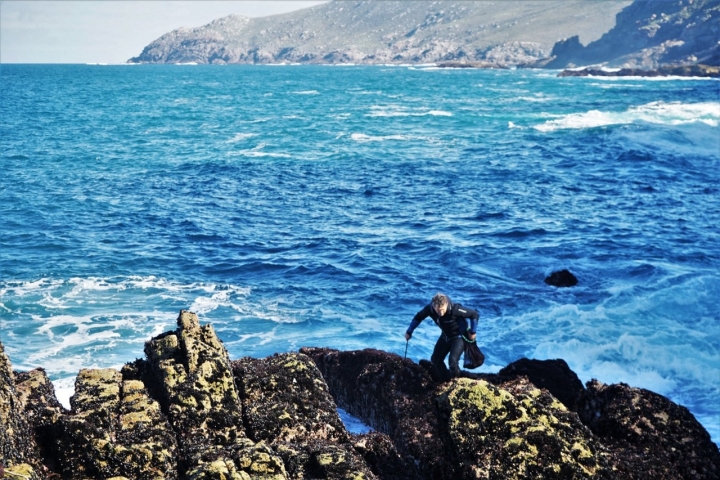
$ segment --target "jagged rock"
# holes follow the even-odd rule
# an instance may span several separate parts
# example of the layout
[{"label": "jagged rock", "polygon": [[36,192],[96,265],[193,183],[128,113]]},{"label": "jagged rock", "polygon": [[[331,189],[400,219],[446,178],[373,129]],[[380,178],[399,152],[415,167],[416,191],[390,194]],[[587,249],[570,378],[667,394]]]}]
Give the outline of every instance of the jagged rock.
[{"label": "jagged rock", "polygon": [[375,478],[371,471],[350,443],[350,437],[338,415],[335,403],[321,374],[312,360],[304,354],[292,353],[275,355],[264,359],[254,359],[247,357],[232,363],[236,381],[240,388],[246,427],[249,436],[256,441],[263,441],[279,449],[291,478],[343,478],[348,477]]},{"label": "jagged rock", "polygon": [[158,478],[173,479],[178,478],[175,466],[177,462],[175,436],[167,434],[171,429],[157,402],[151,399],[141,380],[125,379],[119,371],[112,369],[83,369],[77,377],[75,394],[71,398],[72,413],[60,418],[61,436],[58,440],[59,464],[64,478],[74,479],[124,477],[141,479]]},{"label": "jagged rock", "polygon": [[552,274],[545,278],[544,282],[549,285],[557,287],[569,287],[577,285],[578,281],[576,277],[567,269],[565,269],[558,271],[552,273]]},{"label": "jagged rock", "polygon": [[311,357],[318,365],[338,405],[364,421],[378,431],[389,435],[401,457],[403,468],[409,478],[451,478],[453,470],[447,461],[432,397],[436,385],[427,370],[411,361],[389,353],[371,349],[346,352],[320,348],[304,348],[300,351]]},{"label": "jagged rock", "polygon": [[523,358],[508,365],[499,371],[498,376],[514,378],[525,375],[536,387],[546,389],[570,410],[576,410],[576,402],[585,389],[577,374],[571,370],[565,361],[561,359],[551,360],[538,360]]},{"label": "jagged rock", "polygon": [[60,454],[56,440],[61,437],[61,431],[59,427],[59,421],[67,412],[56,398],[53,384],[48,378],[44,369],[40,368],[25,372],[19,372],[15,378],[19,400],[25,417],[32,427],[35,441],[40,449],[39,453],[49,471],[53,472],[60,468],[54,463]]},{"label": "jagged rock", "polygon": [[598,454],[599,446],[588,429],[583,426],[576,414],[570,412],[549,393],[538,389],[525,378],[521,377],[504,385],[504,390],[484,381],[461,378],[453,381],[441,390],[437,400],[438,408],[447,419],[447,434],[459,466],[458,477],[472,479],[498,478],[509,479],[602,478],[611,479],[607,466]]},{"label": "jagged rock", "polygon": [[39,479],[39,475],[42,470],[38,448],[32,431],[22,412],[22,406],[15,383],[15,378],[11,365],[10,360],[5,353],[3,344],[0,342],[0,468],[4,469],[5,475],[9,477],[13,474],[25,476],[26,478]]},{"label": "jagged rock", "polygon": [[[455,478],[460,479],[672,479],[715,480],[720,472],[720,451],[688,410],[655,393],[621,384],[607,386],[592,380],[585,390],[563,360],[519,360],[497,374],[472,374],[444,383],[434,383],[426,367],[389,353],[371,349],[347,352],[318,348],[302,348],[301,353],[279,354],[263,359],[246,358],[230,363],[226,351],[210,326],[200,326],[196,315],[181,311],[176,331],[163,334],[146,343],[147,360],[137,360],[117,369],[84,369],[78,374],[71,412],[58,405],[52,386],[42,368],[14,375],[0,343],[0,477],[89,479],[232,479],[255,480]],[[377,429],[366,435],[349,435],[337,415],[336,403]]]},{"label": "jagged rock", "polygon": [[177,320],[178,330],[160,335],[146,344],[145,351],[149,365],[148,369],[156,378],[163,410],[168,412],[168,416],[178,440],[179,460],[179,474],[199,479],[215,478],[227,469],[227,475],[248,475],[252,478],[286,478],[282,461],[262,445],[257,445],[247,438],[243,425],[242,408],[227,352],[210,325],[200,326],[197,315],[183,310]]},{"label": "jagged rock", "polygon": [[611,450],[616,471],[628,478],[681,479],[720,479],[720,457],[717,446],[712,442],[708,433],[685,407],[675,404],[665,397],[644,389],[632,388],[625,384],[606,385],[594,380],[587,383],[587,390],[580,401],[579,414],[581,419]]}]

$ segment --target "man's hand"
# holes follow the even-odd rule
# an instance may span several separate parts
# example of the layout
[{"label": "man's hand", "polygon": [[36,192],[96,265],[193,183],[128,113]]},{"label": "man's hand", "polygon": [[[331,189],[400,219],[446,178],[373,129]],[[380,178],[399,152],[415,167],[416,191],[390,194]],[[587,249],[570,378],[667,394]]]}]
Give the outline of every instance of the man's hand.
[{"label": "man's hand", "polygon": [[407,333],[406,331],[405,336],[406,340],[409,341],[411,339],[412,335],[411,333]]},{"label": "man's hand", "polygon": [[475,340],[476,336],[476,334],[471,332],[468,332],[468,339],[472,341]]}]

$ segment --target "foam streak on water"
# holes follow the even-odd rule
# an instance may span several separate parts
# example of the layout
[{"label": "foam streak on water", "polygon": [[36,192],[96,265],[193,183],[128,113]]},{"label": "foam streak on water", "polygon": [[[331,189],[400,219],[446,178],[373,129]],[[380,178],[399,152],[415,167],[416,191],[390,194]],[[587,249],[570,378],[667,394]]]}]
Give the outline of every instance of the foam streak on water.
[{"label": "foam streak on water", "polygon": [[[716,80],[623,78],[612,81],[554,77],[554,72],[385,67],[137,66],[1,66],[0,110],[0,337],[17,370],[45,366],[66,404],[77,370],[86,367],[118,367],[143,355],[144,341],[173,327],[179,309],[191,309],[213,325],[233,358],[249,355],[259,357],[315,345],[349,350],[371,347],[404,354],[404,331],[415,312],[438,290],[481,312],[479,335],[487,360],[481,371],[495,371],[518,357],[565,358],[583,381],[621,382],[654,390],[689,408],[719,442],[720,438],[720,233],[720,83]],[[407,350],[412,359],[428,358],[439,331],[429,322],[419,327]],[[545,274],[567,267],[581,280],[576,288],[557,290],[542,283]]]}]

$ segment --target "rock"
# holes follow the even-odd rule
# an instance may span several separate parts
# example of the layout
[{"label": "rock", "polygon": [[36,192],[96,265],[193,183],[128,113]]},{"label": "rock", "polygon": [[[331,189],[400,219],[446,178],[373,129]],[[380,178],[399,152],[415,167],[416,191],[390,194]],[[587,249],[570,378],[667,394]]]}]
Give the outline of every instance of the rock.
[{"label": "rock", "polygon": [[720,66],[699,65],[691,65],[675,66],[671,65],[661,66],[653,70],[634,68],[624,68],[616,70],[610,70],[595,68],[588,68],[577,70],[564,70],[557,75],[560,77],[584,77],[589,76],[612,77],[622,77],[626,76],[643,77],[665,77],[669,76],[700,77],[716,78],[720,77]]},{"label": "rock", "polygon": [[85,369],[80,371],[76,381],[76,392],[71,398],[72,414],[60,417],[60,436],[58,440],[59,464],[64,478],[73,479],[122,477],[133,478],[178,478],[175,435],[168,435],[172,430],[158,403],[150,398],[142,381],[124,378],[119,371],[112,369]]},{"label": "rock", "polygon": [[59,427],[59,421],[63,415],[68,413],[64,407],[59,403],[55,395],[54,386],[47,376],[44,369],[40,368],[25,372],[19,372],[15,378],[19,400],[24,416],[32,427],[34,438],[40,450],[40,457],[45,460],[47,470],[54,472],[60,467],[54,463],[54,459],[58,459],[60,454],[56,440],[61,437],[62,433]]},{"label": "rock", "polygon": [[720,478],[720,457],[717,446],[711,440],[707,432],[687,409],[670,401],[665,397],[644,389],[632,388],[625,384],[606,385],[594,380],[587,383],[587,389],[579,403],[579,416],[610,450],[615,470],[628,478],[685,479],[707,479]]},{"label": "rock", "polygon": [[354,3],[330,2],[286,14],[255,18],[231,15],[196,28],[181,28],[165,34],[145,47],[138,56],[130,59],[129,63],[267,63],[404,64],[408,63],[481,62],[506,66],[530,63],[546,57],[558,38],[580,35],[587,42],[597,39],[614,25],[614,16],[629,0],[602,4],[581,0],[550,1],[476,2],[438,1],[389,2],[359,1]]},{"label": "rock", "polygon": [[499,388],[485,381],[461,378],[453,381],[441,390],[437,400],[438,408],[447,420],[447,433],[458,466],[457,478],[496,478],[501,471],[503,479],[526,479],[584,478],[613,479],[602,456],[598,455],[601,447],[588,429],[583,426],[576,414],[570,412],[549,393],[538,389],[525,378],[519,378]]},{"label": "rock", "polygon": [[357,452],[359,452],[374,474],[379,478],[385,480],[406,480],[410,474],[416,474],[415,470],[407,471],[407,465],[412,463],[412,459],[408,458],[402,458],[391,439],[388,435],[380,432],[372,432],[365,434],[356,436],[353,440],[353,446]]},{"label": "rock", "polygon": [[604,65],[630,68],[655,69],[663,65],[676,64],[694,64],[701,63],[718,66],[720,47],[717,42],[720,34],[720,4],[715,0],[679,0],[671,2],[636,0],[617,14],[615,26],[600,38],[584,47],[574,37],[557,43],[552,52],[552,60],[547,64],[547,68],[567,68],[576,65]]},{"label": "rock", "polygon": [[197,479],[206,478],[216,478],[220,475],[243,476],[239,472],[264,478],[282,479],[286,478],[282,460],[261,444],[257,445],[247,438],[244,427],[241,404],[227,352],[210,325],[200,326],[197,315],[183,310],[177,320],[178,330],[157,336],[145,345],[148,366],[139,365],[139,370],[150,372],[158,386],[157,392],[177,438],[179,457],[179,475]]},{"label": "rock", "polygon": [[577,285],[578,281],[576,277],[572,273],[566,269],[562,269],[564,270],[557,271],[546,277],[544,281],[546,284],[558,287],[569,287]]},{"label": "rock", "polygon": [[[181,312],[176,330],[159,335],[146,344],[146,359],[138,359],[120,369],[84,369],[79,372],[69,412],[57,402],[52,386],[42,368],[14,374],[0,343],[0,475],[5,478],[130,479],[233,479],[258,480],[363,479],[401,480],[406,478],[509,479],[717,479],[720,472],[720,451],[688,410],[655,393],[622,385],[604,385],[594,380],[585,389],[564,361],[522,359],[503,368],[499,374],[471,374],[443,383],[434,382],[426,366],[374,349],[344,352],[322,348],[302,348],[300,353],[277,354],[264,359],[243,358],[230,363],[225,349],[210,325],[201,326],[195,313]],[[374,427],[376,431],[362,435],[349,434],[338,416],[336,403]]]},{"label": "rock", "polygon": [[256,441],[265,442],[280,453],[287,468],[289,478],[297,479],[310,478],[375,478],[373,473],[350,442],[350,437],[338,415],[335,403],[321,374],[313,361],[303,353],[277,354],[265,359],[254,359],[247,357],[232,363],[234,374],[240,389],[246,428],[249,437]]},{"label": "rock", "polygon": [[549,393],[559,400],[567,409],[575,411],[578,398],[586,390],[577,375],[569,367],[563,359],[549,360],[538,360],[523,358],[508,365],[499,371],[498,376],[513,379],[522,376],[526,376],[532,384],[542,389],[547,389]]},{"label": "rock", "polygon": [[20,397],[15,384],[15,378],[11,365],[10,360],[5,353],[3,344],[0,342],[0,467],[4,468],[5,476],[10,477],[14,474],[25,476],[26,478],[39,479],[42,470],[38,446],[30,426],[23,414]]}]

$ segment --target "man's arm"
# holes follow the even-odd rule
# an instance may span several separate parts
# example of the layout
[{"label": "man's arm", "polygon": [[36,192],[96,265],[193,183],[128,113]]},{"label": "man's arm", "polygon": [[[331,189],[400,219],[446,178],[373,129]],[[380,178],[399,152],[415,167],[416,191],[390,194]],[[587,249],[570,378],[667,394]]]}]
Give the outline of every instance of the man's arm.
[{"label": "man's arm", "polygon": [[406,332],[405,337],[408,341],[412,336],[413,331],[417,328],[422,321],[430,315],[430,311],[431,305],[427,305],[420,311],[414,316],[409,327]]}]

